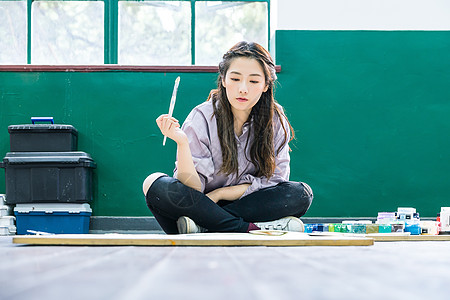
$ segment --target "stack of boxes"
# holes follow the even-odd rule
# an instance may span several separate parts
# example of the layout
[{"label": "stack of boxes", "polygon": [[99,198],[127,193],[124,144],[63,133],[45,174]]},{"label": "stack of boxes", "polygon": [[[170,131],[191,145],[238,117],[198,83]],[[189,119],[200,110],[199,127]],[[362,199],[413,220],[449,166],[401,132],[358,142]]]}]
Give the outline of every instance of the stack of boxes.
[{"label": "stack of boxes", "polygon": [[[17,234],[33,234],[38,232],[55,233],[89,233],[89,221],[92,211],[89,204],[93,197],[92,170],[97,166],[88,153],[77,151],[78,133],[74,126],[53,124],[53,118],[32,118],[32,124],[24,125],[13,125],[9,126],[11,152],[7,153],[0,165],[5,170],[6,178],[6,204],[15,205],[14,212],[16,219]],[[52,124],[34,124],[39,121],[48,121]]]},{"label": "stack of boxes", "polygon": [[413,235],[417,235],[421,234],[420,220],[419,213],[417,213],[415,208],[401,207],[399,207],[397,211],[397,219],[400,224],[404,224],[404,231],[406,232],[410,232],[412,236]]},{"label": "stack of boxes", "polygon": [[376,224],[378,224],[380,228],[379,233],[401,232],[404,232],[404,227],[405,229],[404,223],[398,221],[397,218],[397,214],[394,212],[379,212],[377,218]]}]

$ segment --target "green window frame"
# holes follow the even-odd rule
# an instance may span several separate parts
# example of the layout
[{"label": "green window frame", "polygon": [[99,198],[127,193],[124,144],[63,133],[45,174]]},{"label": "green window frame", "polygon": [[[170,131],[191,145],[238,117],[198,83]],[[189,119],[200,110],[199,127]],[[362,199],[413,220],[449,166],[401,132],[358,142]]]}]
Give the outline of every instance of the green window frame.
[{"label": "green window frame", "polygon": [[[131,1],[138,2],[144,0],[75,0],[78,1],[104,1],[104,64],[118,64],[118,1]],[[263,2],[267,3],[267,22],[268,26],[267,31],[268,35],[267,40],[268,47],[270,48],[270,0],[164,0],[167,1],[183,1],[190,2],[191,12],[191,65],[195,65],[196,60],[195,55],[196,44],[195,43],[195,6],[196,2],[214,1],[221,2]],[[31,11],[32,3],[40,0],[27,0],[27,64],[31,64],[31,34],[32,30],[31,25]],[[72,1],[70,0],[54,0],[57,1]],[[148,1],[161,1],[159,0],[145,0]],[[45,0],[49,2],[53,0]]]}]

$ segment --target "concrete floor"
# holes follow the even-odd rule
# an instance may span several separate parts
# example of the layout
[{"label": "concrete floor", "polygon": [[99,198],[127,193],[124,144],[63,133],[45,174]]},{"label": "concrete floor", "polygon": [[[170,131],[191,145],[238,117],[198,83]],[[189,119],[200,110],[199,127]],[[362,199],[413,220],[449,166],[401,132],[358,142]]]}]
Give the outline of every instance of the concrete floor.
[{"label": "concrete floor", "polygon": [[129,299],[133,300],[146,299],[331,299],[406,299],[446,299],[450,293],[450,242],[376,242],[374,246],[358,247],[144,247],[28,246],[11,244],[11,237],[0,237],[0,283],[0,299],[54,300],[91,299]]}]

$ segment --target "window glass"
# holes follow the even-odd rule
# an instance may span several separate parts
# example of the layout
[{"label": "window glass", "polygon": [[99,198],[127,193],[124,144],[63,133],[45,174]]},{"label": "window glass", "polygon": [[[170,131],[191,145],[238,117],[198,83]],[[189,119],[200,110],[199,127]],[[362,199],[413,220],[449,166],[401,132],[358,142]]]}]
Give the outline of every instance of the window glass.
[{"label": "window glass", "polygon": [[191,19],[190,2],[182,1],[147,1],[139,2],[119,1],[118,24],[118,64],[125,64],[156,65],[191,65]]},{"label": "window glass", "polygon": [[26,1],[0,1],[0,64],[27,64],[27,16]]},{"label": "window glass", "polygon": [[266,2],[240,2],[202,1],[196,3],[196,32],[195,37],[196,49],[195,54],[196,60],[196,64],[203,65],[217,65],[221,59],[221,55],[238,42],[243,40],[257,42],[267,49],[268,43],[268,15]]},{"label": "window glass", "polygon": [[34,1],[32,5],[32,47],[31,64],[104,64],[104,5],[103,1]]}]

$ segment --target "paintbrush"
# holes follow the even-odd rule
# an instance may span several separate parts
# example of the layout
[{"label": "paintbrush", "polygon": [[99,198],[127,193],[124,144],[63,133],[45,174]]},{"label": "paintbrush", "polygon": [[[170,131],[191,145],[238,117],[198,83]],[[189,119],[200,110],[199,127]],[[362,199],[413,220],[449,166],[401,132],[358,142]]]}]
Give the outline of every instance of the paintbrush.
[{"label": "paintbrush", "polygon": [[[169,118],[172,117],[173,112],[176,100],[176,97],[179,84],[180,80],[180,76],[178,76],[175,81],[173,92],[170,103],[169,110],[169,114],[168,112]],[[166,141],[167,137],[168,136],[164,136],[163,142],[163,146],[165,146]]]}]

